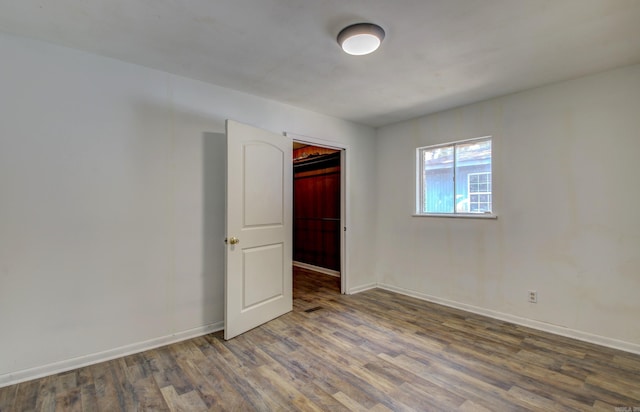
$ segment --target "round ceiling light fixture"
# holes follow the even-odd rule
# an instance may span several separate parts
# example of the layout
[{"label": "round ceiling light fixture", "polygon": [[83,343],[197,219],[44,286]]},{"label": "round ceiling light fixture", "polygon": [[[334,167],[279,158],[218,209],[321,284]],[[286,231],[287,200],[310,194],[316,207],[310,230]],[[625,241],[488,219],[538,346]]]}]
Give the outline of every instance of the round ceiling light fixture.
[{"label": "round ceiling light fixture", "polygon": [[337,41],[345,52],[352,55],[365,55],[371,53],[377,49],[380,45],[385,36],[385,31],[378,25],[370,23],[359,23],[348,26],[341,30],[337,37]]}]

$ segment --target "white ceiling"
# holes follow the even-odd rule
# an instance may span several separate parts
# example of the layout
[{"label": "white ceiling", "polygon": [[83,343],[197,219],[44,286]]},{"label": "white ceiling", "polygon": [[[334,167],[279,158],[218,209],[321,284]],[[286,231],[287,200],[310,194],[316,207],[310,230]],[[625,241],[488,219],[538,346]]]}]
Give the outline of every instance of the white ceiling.
[{"label": "white ceiling", "polygon": [[[379,126],[525,89],[613,68],[640,62],[640,0],[194,0],[0,0],[0,30],[88,51],[253,94],[319,112],[374,126]],[[372,55],[356,57],[342,53],[334,38],[344,26],[360,21],[375,22],[386,30],[387,36],[379,50]]]}]

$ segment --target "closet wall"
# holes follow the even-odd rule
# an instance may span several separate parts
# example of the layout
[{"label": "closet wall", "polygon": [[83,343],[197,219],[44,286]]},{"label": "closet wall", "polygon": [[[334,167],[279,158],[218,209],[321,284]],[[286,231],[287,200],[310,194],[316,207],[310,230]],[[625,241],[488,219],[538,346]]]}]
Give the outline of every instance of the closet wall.
[{"label": "closet wall", "polygon": [[294,150],[293,154],[294,162],[294,246],[293,257],[294,261],[340,272],[340,151],[310,146],[302,147]]}]

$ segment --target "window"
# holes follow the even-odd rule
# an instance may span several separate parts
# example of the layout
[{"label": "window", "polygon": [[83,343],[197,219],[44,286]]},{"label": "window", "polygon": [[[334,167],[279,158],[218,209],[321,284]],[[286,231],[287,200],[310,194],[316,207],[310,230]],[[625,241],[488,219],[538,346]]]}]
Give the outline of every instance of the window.
[{"label": "window", "polygon": [[468,176],[469,210],[471,212],[491,212],[491,172],[482,172],[480,173],[470,173]]},{"label": "window", "polygon": [[485,137],[439,145],[417,148],[417,162],[418,180],[416,209],[418,215],[492,215],[492,137]]}]

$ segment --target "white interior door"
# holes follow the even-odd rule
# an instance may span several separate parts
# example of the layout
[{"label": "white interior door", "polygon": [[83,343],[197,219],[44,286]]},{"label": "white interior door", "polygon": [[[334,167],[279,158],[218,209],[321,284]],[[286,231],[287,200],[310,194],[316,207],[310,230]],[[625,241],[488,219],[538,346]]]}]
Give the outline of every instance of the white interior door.
[{"label": "white interior door", "polygon": [[230,339],[292,310],[292,141],[290,137],[279,135],[227,119],[226,125],[227,145],[226,265],[225,284],[225,339]]}]

